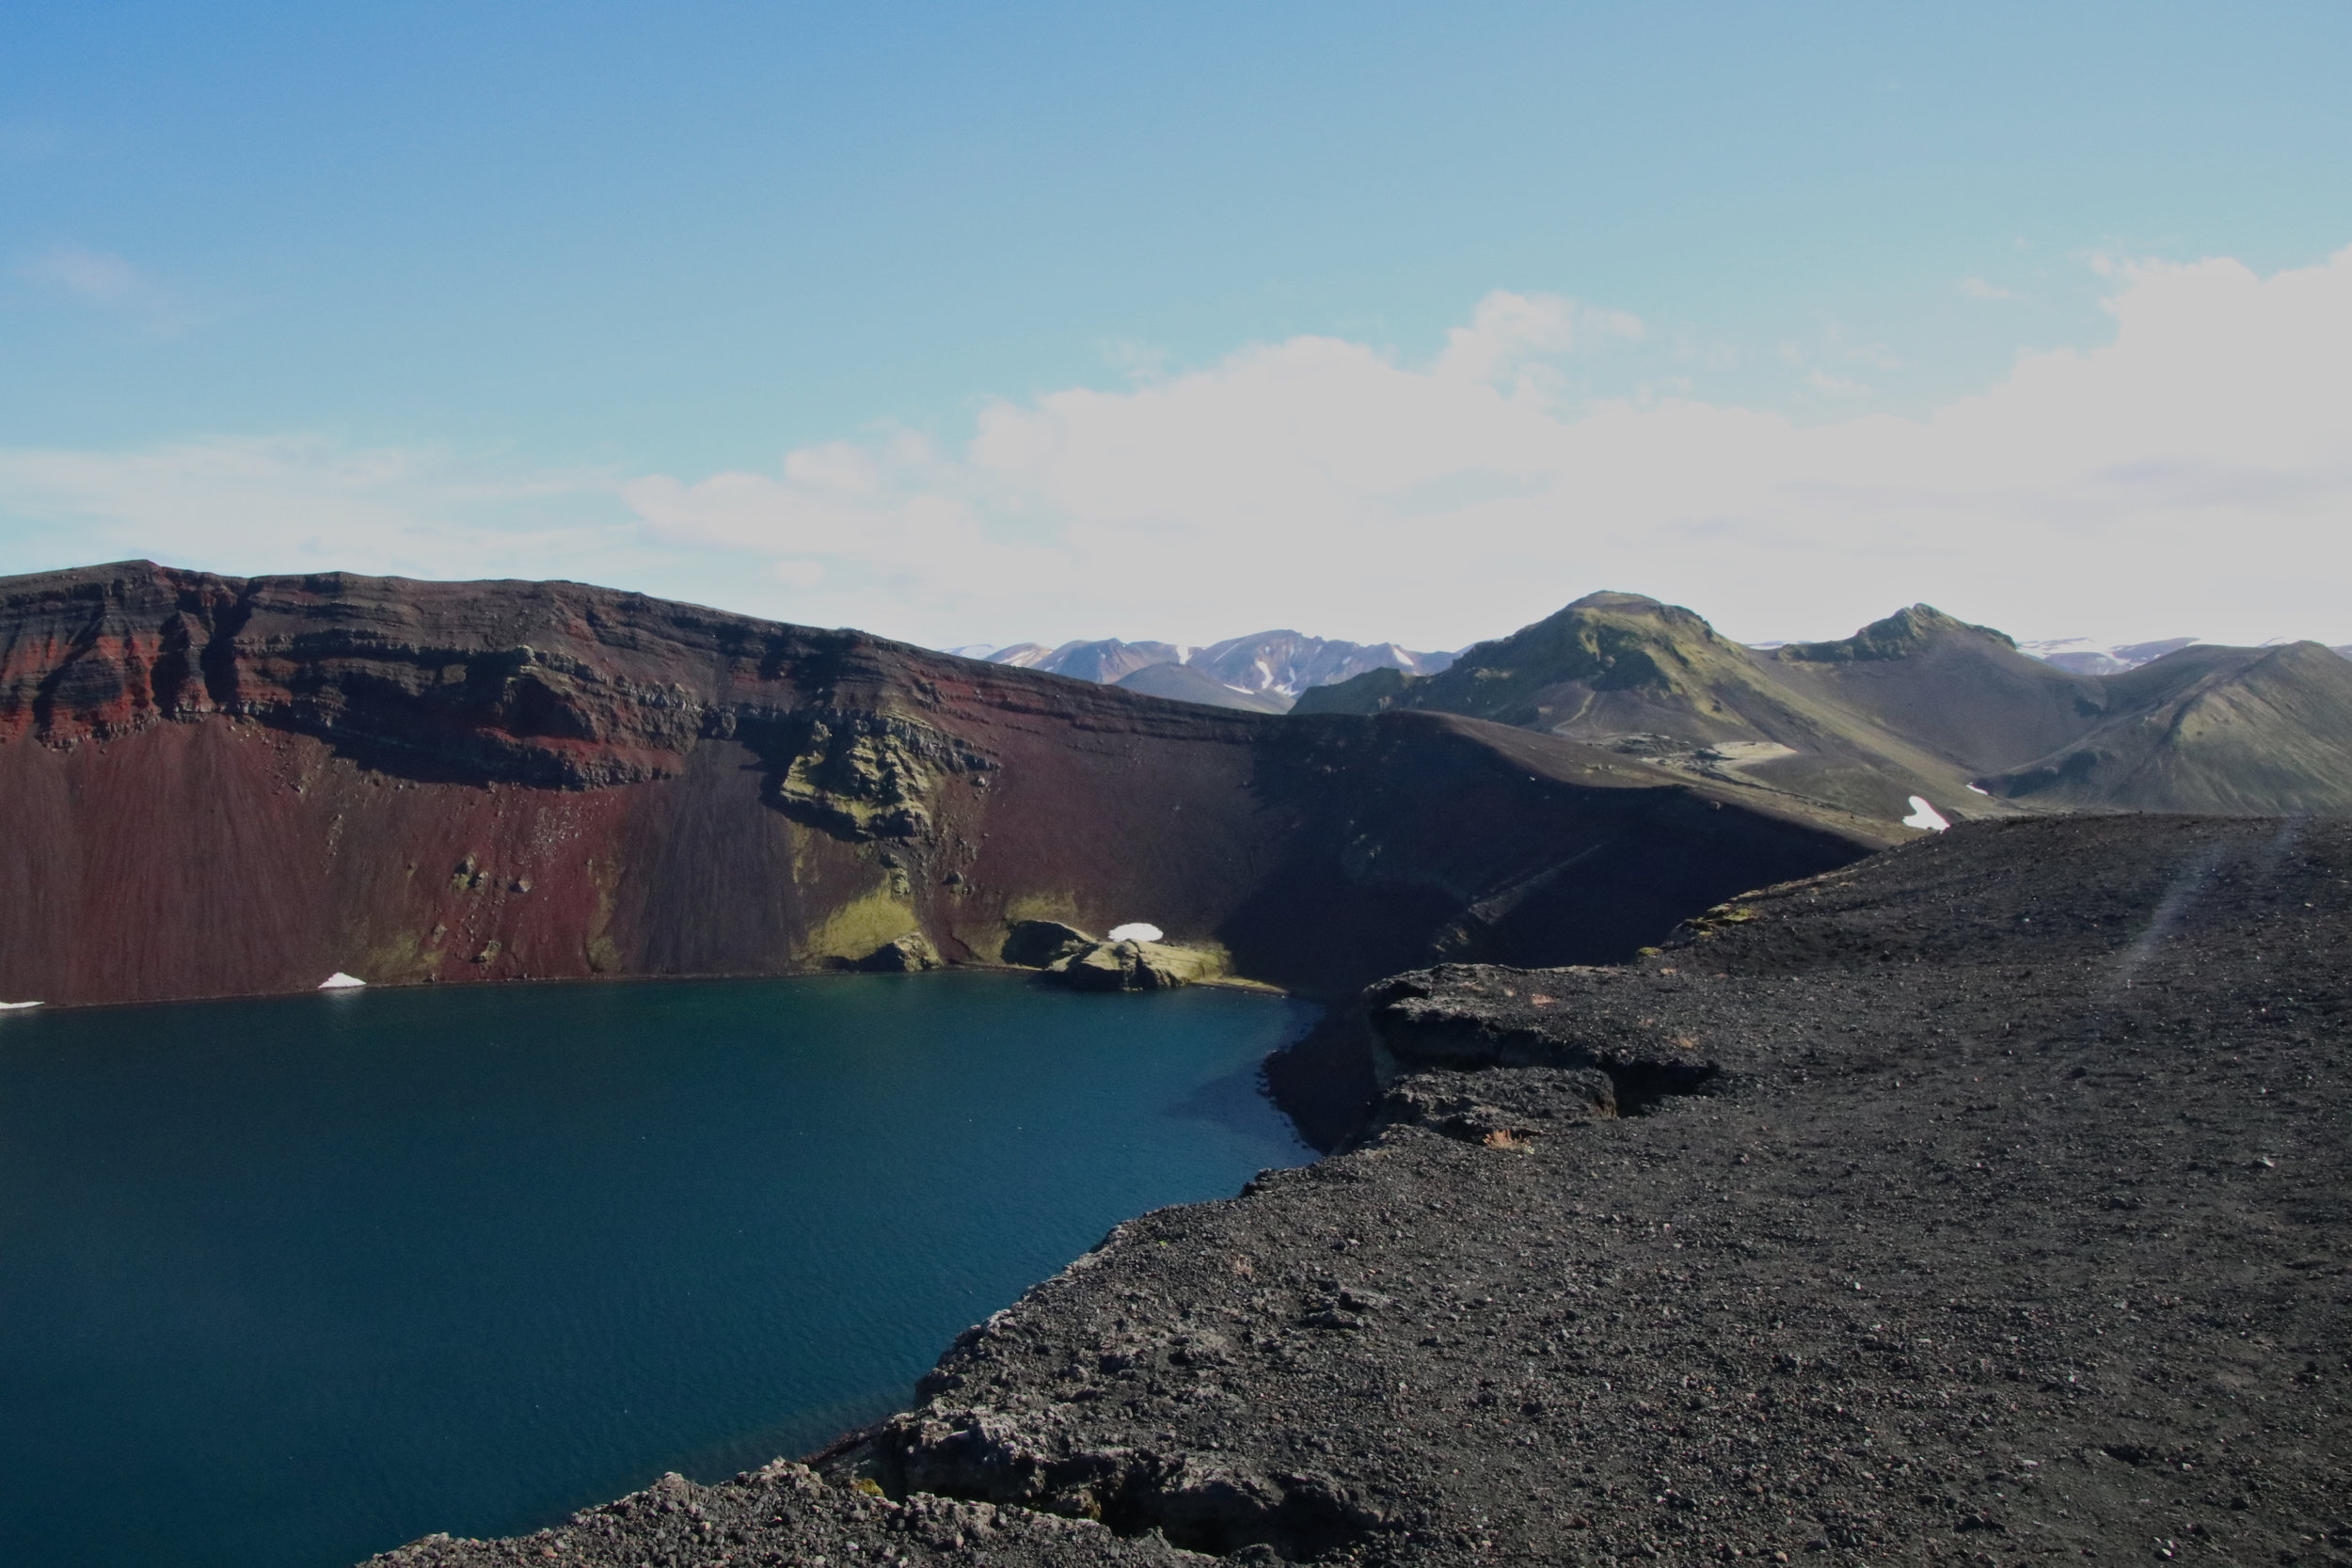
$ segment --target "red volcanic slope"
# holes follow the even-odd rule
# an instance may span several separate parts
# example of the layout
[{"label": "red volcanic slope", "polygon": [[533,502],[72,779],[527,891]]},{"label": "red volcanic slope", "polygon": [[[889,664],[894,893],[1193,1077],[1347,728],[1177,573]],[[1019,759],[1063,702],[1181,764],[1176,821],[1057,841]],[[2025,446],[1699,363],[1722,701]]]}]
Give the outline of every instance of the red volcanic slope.
[{"label": "red volcanic slope", "polygon": [[135,562],[0,581],[0,997],[70,1004],[305,990],[338,969],[381,983],[612,974],[783,974],[840,963],[919,929],[954,961],[993,960],[1009,921],[1054,917],[1090,928],[1148,918],[1178,941],[1225,943],[1244,974],[1329,991],[1438,956],[1551,963],[1617,957],[1730,893],[1847,862],[1885,841],[1870,825],[1755,800],[1740,788],[1668,782],[1587,747],[1441,714],[1285,719],[1194,706],[838,631],[816,631],[569,583],[433,583],[335,574],[241,580]]}]

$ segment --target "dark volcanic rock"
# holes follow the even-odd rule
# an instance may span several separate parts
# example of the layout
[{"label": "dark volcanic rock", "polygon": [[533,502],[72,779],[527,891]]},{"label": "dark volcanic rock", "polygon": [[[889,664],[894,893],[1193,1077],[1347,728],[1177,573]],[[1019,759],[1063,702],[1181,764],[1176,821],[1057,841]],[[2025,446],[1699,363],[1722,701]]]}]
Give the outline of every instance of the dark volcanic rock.
[{"label": "dark volcanic rock", "polygon": [[[907,1550],[899,1514],[853,1490],[866,1481],[921,1509],[995,1503],[994,1519],[1100,1518],[1100,1544],[1385,1563],[1786,1560],[1817,1563],[2190,1560],[2324,1563],[2349,1556],[2346,1393],[2352,1356],[2352,1095],[2344,1051],[2352,993],[2352,825],[2078,817],[1969,828],[1720,908],[1671,949],[1621,971],[1442,967],[1380,987],[1364,1013],[1406,1071],[1353,1151],[1254,1181],[1238,1198],[1150,1214],[958,1342],[916,1390],[921,1405],[817,1462],[834,1487],[759,1520],[732,1489],[674,1488],[739,1532],[697,1544],[675,1512],[566,1527],[565,1561],[798,1562],[855,1538],[864,1560]],[[425,1547],[436,1565],[533,1560],[533,1539]],[[1079,1537],[986,1537],[991,1562],[1053,1561]]]},{"label": "dark volcanic rock", "polygon": [[632,1563],[827,1564],[1009,1561],[1049,1568],[1088,1568],[1099,1562],[1150,1567],[1203,1561],[1155,1538],[1124,1540],[1098,1523],[931,1496],[894,1500],[871,1492],[828,1485],[803,1465],[780,1461],[716,1486],[696,1486],[671,1473],[638,1494],[576,1515],[561,1526],[512,1540],[485,1543],[432,1536],[371,1560],[384,1568],[456,1568],[459,1564]]},{"label": "dark volcanic rock", "polygon": [[1012,923],[1001,949],[1001,959],[1008,964],[1041,969],[1096,945],[1101,939],[1057,921],[1026,920]]},{"label": "dark volcanic rock", "polygon": [[1441,715],[1290,720],[1198,707],[842,632],[784,626],[570,583],[426,583],[342,575],[234,580],[138,562],[0,581],[0,997],[65,1004],[308,989],[338,970],[376,984],[607,974],[775,974],[854,964],[913,932],[947,962],[993,961],[1016,923],[1042,918],[1094,930],[1143,917],[1181,942],[1222,947],[1244,975],[1330,994],[1437,957],[1551,961],[1616,958],[1740,887],[1838,864],[1904,832],[1753,800],[1756,791],[1663,779],[1604,752]]}]

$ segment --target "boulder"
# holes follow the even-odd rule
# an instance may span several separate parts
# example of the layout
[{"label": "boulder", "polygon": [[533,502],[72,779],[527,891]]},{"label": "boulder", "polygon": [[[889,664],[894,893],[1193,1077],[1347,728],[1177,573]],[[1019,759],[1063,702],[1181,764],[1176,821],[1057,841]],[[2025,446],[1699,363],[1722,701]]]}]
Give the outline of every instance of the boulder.
[{"label": "boulder", "polygon": [[1050,920],[1027,920],[1012,923],[1000,953],[1003,962],[1023,967],[1046,968],[1064,958],[1085,952],[1101,940],[1073,927]]},{"label": "boulder", "polygon": [[936,949],[926,936],[918,931],[908,933],[880,946],[854,965],[861,971],[887,973],[910,973],[940,967],[942,961]]}]

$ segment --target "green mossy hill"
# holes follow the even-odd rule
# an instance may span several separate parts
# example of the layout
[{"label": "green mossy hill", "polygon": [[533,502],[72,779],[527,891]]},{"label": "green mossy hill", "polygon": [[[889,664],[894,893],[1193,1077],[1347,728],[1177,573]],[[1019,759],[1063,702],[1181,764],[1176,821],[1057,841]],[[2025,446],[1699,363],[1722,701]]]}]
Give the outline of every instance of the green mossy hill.
[{"label": "green mossy hill", "polygon": [[[1403,707],[1458,713],[1602,745],[1658,767],[1773,790],[1894,822],[1908,813],[1908,796],[1922,793],[1950,810],[1966,798],[1968,777],[1980,764],[1889,730],[1874,714],[1788,678],[1772,656],[1731,641],[1690,610],[1631,593],[1593,594],[1507,637],[1474,646],[1439,674],[1419,679],[1378,672],[1305,698],[1296,710],[1366,712]],[[1863,635],[1876,648],[1931,641],[1961,623],[1914,610]],[[2031,746],[2005,755],[2033,755]]]},{"label": "green mossy hill", "polygon": [[2191,647],[2104,680],[2113,697],[2112,714],[2075,742],[2021,768],[1983,781],[1995,793],[2029,805],[2070,810],[2185,811],[2231,815],[2285,814],[2352,815],[2352,664],[2317,641],[2265,648]]},{"label": "green mossy hill", "polygon": [[1362,714],[1409,708],[1465,714],[1604,746],[1648,763],[1899,821],[1919,795],[1952,820],[2017,811],[2148,810],[2263,815],[2352,812],[2352,663],[2316,642],[2265,649],[2185,647],[2117,675],[2084,674],[2026,657],[2007,634],[1916,603],[1840,639],[1755,649],[1728,641],[1692,611],[1629,593],[1597,593],[1507,637],[1472,647],[1449,670],[1426,678],[1383,670],[1309,693],[1294,711]]},{"label": "green mossy hill", "polygon": [[[1398,705],[1400,697],[1430,678],[1391,668],[1381,668],[1327,686],[1312,688],[1301,694],[1290,711],[1298,715],[1322,714],[1372,715]],[[1401,705],[1417,707],[1417,703],[1406,702]]]},{"label": "green mossy hill", "polygon": [[1598,695],[1614,696],[1616,708],[1707,711],[1713,688],[1750,662],[1746,651],[1720,637],[1703,618],[1688,610],[1634,594],[1602,592],[1584,596],[1555,614],[1510,635],[1466,650],[1448,670],[1427,678],[1382,669],[1306,695],[1294,712],[1374,712],[1394,707],[1451,712],[1529,727],[1552,729],[1591,710]]},{"label": "green mossy hill", "polygon": [[2015,649],[2014,640],[1992,627],[1963,623],[1925,603],[1915,604],[1862,628],[1854,637],[1835,641],[1784,644],[1776,653],[1781,660],[1820,663],[1898,658],[1923,652],[1937,639],[1958,633],[1976,633]]}]

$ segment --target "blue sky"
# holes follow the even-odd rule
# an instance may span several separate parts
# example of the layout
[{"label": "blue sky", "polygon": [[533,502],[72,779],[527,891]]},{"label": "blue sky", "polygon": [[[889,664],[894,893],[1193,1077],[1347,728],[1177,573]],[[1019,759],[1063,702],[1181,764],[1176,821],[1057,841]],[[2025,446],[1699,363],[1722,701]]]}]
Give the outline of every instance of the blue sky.
[{"label": "blue sky", "polygon": [[[242,572],[319,568],[590,577],[802,620],[850,620],[934,642],[1113,634],[1204,640],[1265,625],[1439,644],[1502,629],[1628,571],[1748,636],[1816,634],[1917,597],[2010,622],[2020,635],[2352,635],[2352,626],[2248,572],[2027,591],[1869,526],[1790,524],[1790,486],[1854,487],[1853,455],[1808,476],[1759,456],[1756,496],[1690,497],[1633,523],[1655,484],[1595,490],[1568,451],[1594,409],[1695,407],[1784,421],[1783,436],[1924,423],[2013,383],[2022,356],[2107,351],[2124,321],[2209,320],[2229,281],[2185,304],[2146,269],[2227,258],[2255,281],[2321,269],[2313,308],[2336,322],[2335,254],[2352,242],[2352,118],[2342,109],[2352,8],[2306,7],[1420,6],[18,6],[0,59],[0,572],[133,553]],[[1290,456],[1229,444],[1309,400],[1335,420],[1383,417],[1347,393],[1386,366],[1430,374],[1479,320],[1521,324],[1480,369],[1498,430],[1538,399],[1565,448],[1470,434],[1406,474],[1340,474],[1338,501],[1235,523],[1266,463],[1334,464],[1311,439]],[[2307,451],[2090,444],[2084,475],[2197,460],[2207,525],[2219,469],[2285,557],[2326,548],[2342,460],[2321,420]],[[1136,440],[1232,480],[1183,504],[1110,492]],[[1266,355],[1320,341],[1370,356],[1209,409]],[[1422,538],[1474,543],[1478,567],[1440,583],[1394,565]],[[2092,549],[2057,499],[2021,510],[2100,560],[2135,553],[2126,515]],[[1041,467],[1040,425],[1070,451],[1097,414],[1117,429],[1075,476]],[[2236,368],[2330,410],[2344,384],[2309,366]],[[1138,590],[1136,562],[1208,551],[1227,568]],[[992,420],[1026,432],[1014,459],[981,451]],[[1666,469],[1728,461],[1701,435]],[[2144,513],[2186,538],[2178,493]]]}]

